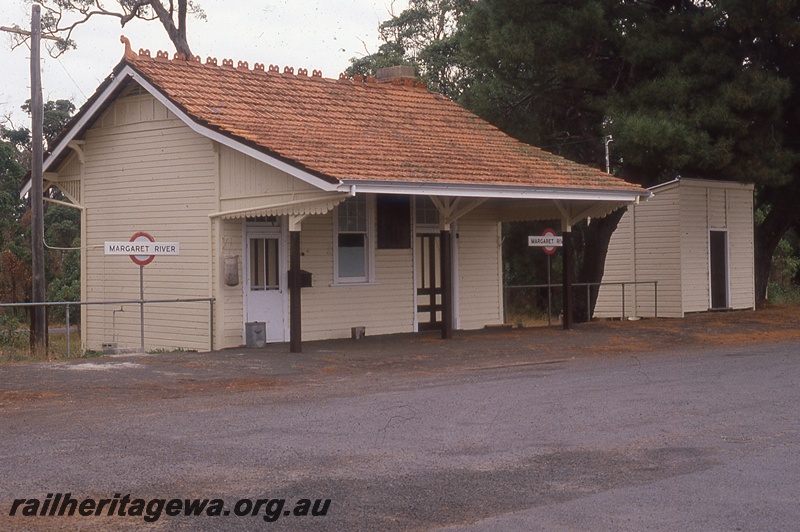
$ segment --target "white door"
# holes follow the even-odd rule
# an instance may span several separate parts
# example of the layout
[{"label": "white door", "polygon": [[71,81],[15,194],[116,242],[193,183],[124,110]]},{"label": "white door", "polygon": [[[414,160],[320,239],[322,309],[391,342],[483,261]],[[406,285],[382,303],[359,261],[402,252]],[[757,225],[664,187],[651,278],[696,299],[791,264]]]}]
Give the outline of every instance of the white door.
[{"label": "white door", "polygon": [[248,228],[246,234],[247,257],[245,290],[246,310],[245,322],[266,322],[266,342],[285,342],[286,284],[286,262],[282,234],[280,228],[275,228]]}]

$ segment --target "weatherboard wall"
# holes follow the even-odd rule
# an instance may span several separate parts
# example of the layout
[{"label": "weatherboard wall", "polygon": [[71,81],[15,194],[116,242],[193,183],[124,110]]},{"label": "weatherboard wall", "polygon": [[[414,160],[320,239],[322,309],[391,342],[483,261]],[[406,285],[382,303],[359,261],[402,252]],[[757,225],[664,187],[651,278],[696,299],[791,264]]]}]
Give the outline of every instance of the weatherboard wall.
[{"label": "weatherboard wall", "polygon": [[[141,94],[122,97],[114,101],[86,134],[83,148],[86,156],[83,180],[83,202],[87,206],[85,238],[86,269],[83,299],[88,301],[137,300],[139,296],[139,267],[126,256],[104,255],[103,244],[107,241],[128,241],[136,231],[148,232],[158,241],[180,241],[181,251],[179,256],[160,256],[144,268],[144,299],[183,299],[208,297],[210,281],[209,262],[210,233],[208,215],[215,207],[215,155],[211,141],[194,133],[151,96]],[[180,348],[205,350],[209,348],[209,309],[207,303],[149,305],[145,307],[145,349]],[[89,306],[83,324],[85,348],[100,349],[103,343],[114,342],[120,347],[138,347],[140,343],[139,305],[135,304]]]},{"label": "weatherboard wall", "polygon": [[[710,307],[709,230],[714,229],[727,231],[729,246],[729,289],[730,307],[734,309],[754,308],[754,265],[752,185],[704,180],[684,179],[653,188],[654,196],[647,201],[628,208],[610,242],[603,282],[658,281],[658,317],[683,317],[685,313],[707,311]],[[640,284],[626,289],[626,316],[650,317],[654,315],[655,297],[652,285]],[[604,286],[600,289],[594,317],[616,318],[621,316],[621,289],[616,286]]]},{"label": "weatherboard wall", "polygon": [[457,312],[459,329],[475,329],[503,323],[503,312],[501,230],[496,209],[489,207],[479,207],[467,215],[458,222],[456,233],[457,259],[457,290],[459,298]]},{"label": "weatherboard wall", "polygon": [[753,185],[699,180],[682,180],[681,185],[681,209],[682,233],[686,236],[682,242],[682,270],[687,282],[683,286],[684,312],[698,312],[707,310],[711,305],[709,288],[710,284],[709,231],[713,229],[726,231],[728,240],[728,267],[729,307],[733,309],[755,308],[754,273],[753,190]]},{"label": "weatherboard wall", "polygon": [[[610,239],[603,280],[604,283],[618,283],[630,281],[635,278],[635,261],[633,240],[634,206],[629,206],[627,211],[621,218],[615,231]],[[620,317],[624,308],[632,310],[636,300],[634,290],[625,290],[623,299],[623,290],[620,284],[607,284],[600,287],[594,313],[595,317]]]},{"label": "weatherboard wall", "polygon": [[746,188],[732,189],[727,190],[727,198],[730,264],[730,304],[732,308],[737,309],[755,308],[755,276],[753,190],[751,186]]},{"label": "weatherboard wall", "polygon": [[[244,320],[244,218],[210,217],[213,213],[304,200],[321,194],[311,186],[265,164],[247,158],[192,131],[157,100],[143,91],[128,92],[112,101],[83,136],[84,165],[71,154],[59,168],[59,180],[78,184],[74,189],[86,207],[83,226],[82,297],[84,301],[139,300],[139,267],[126,255],[104,255],[104,242],[126,242],[138,231],[148,232],[158,241],[180,242],[180,255],[159,256],[143,269],[144,299],[176,299],[215,298],[214,345],[217,349],[243,345]],[[302,268],[313,273],[313,287],[303,289],[303,340],[349,337],[353,326],[365,326],[369,335],[415,331],[414,249],[375,249],[374,258],[375,279],[370,284],[340,285],[334,282],[334,211],[311,215],[302,222],[301,240]],[[457,326],[466,330],[502,322],[502,264],[498,210],[487,205],[469,213],[455,225],[456,289],[460,297],[456,310]],[[211,338],[208,302],[146,305],[145,316],[145,350],[178,348],[208,350]],[[112,342],[120,348],[138,348],[140,344],[139,304],[93,305],[82,311],[83,342],[86,349],[98,350]],[[226,255],[236,257],[240,284],[227,286],[222,275]]]}]

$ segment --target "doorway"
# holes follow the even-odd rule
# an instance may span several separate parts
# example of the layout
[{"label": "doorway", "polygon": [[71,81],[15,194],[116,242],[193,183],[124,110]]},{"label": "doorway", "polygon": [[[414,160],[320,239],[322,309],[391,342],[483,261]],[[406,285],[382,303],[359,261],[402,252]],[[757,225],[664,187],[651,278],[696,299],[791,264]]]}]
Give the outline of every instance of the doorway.
[{"label": "doorway", "polygon": [[440,256],[440,235],[435,233],[418,233],[415,238],[415,247],[416,263],[415,267],[416,277],[417,305],[417,322],[419,331],[424,331],[442,329],[442,294]]},{"label": "doorway", "polygon": [[287,286],[285,240],[280,226],[275,222],[274,226],[247,225],[245,238],[246,242],[245,288],[245,322],[265,322],[266,342],[281,342],[286,341]]},{"label": "doorway", "polygon": [[710,281],[711,309],[720,309],[729,308],[729,283],[728,250],[728,234],[726,230],[710,230],[709,235]]}]

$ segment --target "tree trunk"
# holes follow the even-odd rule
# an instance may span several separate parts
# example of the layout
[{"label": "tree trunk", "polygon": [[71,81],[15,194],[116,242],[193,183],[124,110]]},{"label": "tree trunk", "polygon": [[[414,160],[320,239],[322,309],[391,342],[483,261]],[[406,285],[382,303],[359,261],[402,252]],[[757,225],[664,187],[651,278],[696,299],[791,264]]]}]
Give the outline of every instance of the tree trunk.
[{"label": "tree trunk", "polygon": [[184,55],[187,59],[193,57],[186,36],[186,22],[187,4],[188,0],[178,0],[179,24],[177,27],[172,18],[172,12],[166,9],[162,4],[160,0],[151,0],[150,4],[158,17],[161,23],[175,47],[177,52]]},{"label": "tree trunk", "polygon": [[[583,259],[577,278],[578,283],[600,283],[603,277],[609,242],[612,235],[626,210],[621,208],[602,218],[593,219],[585,231]],[[581,287],[575,291],[575,321],[582,322],[590,318],[595,306],[600,286],[591,286],[589,290],[589,302],[586,296],[586,287]]]},{"label": "tree trunk", "polygon": [[755,272],[756,304],[758,308],[762,308],[766,302],[768,284],[771,270],[773,253],[786,231],[800,220],[800,212],[797,208],[797,203],[800,198],[800,193],[795,186],[790,186],[779,189],[771,189],[771,197],[764,199],[764,203],[769,203],[771,207],[768,214],[762,223],[755,228]]}]

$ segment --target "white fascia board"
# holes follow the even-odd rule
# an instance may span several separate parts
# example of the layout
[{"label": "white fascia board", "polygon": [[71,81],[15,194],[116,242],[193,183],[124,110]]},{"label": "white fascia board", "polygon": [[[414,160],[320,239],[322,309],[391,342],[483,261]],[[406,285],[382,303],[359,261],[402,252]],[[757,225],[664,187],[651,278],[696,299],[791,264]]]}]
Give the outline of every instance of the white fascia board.
[{"label": "white fascia board", "polygon": [[[50,155],[44,163],[45,170],[54,162],[68,145],[77,135],[95,116],[121,84],[129,78],[133,79],[175,115],[192,130],[201,135],[271,166],[322,190],[327,191],[336,191],[340,185],[330,183],[326,181],[275,158],[199,124],[195,121],[128,65],[126,65],[86,112],[52,151]],[[20,197],[24,196],[30,187],[30,183],[22,192]]]},{"label": "white fascia board", "polygon": [[654,193],[659,193],[681,185],[688,187],[703,188],[711,188],[733,190],[737,189],[742,190],[754,190],[754,183],[744,183],[740,182],[695,178],[688,178],[680,177],[670,181],[647,188]]},{"label": "white fascia board", "polygon": [[667,182],[655,185],[648,188],[647,190],[654,192],[659,192],[663,189],[668,189],[678,185],[682,180],[682,178],[676,178]]},{"label": "white fascia board", "polygon": [[373,182],[354,180],[343,180],[343,184],[338,188],[342,192],[349,192],[353,186],[357,193],[399,194],[417,196],[441,196],[510,199],[578,200],[583,201],[601,201],[634,202],[641,198],[648,198],[653,195],[650,191],[643,189],[639,191],[583,189],[525,187],[521,186],[448,184],[436,183],[425,184],[404,182]]},{"label": "white fascia board", "polygon": [[694,178],[680,178],[679,180],[681,184],[697,187],[727,189],[731,189],[754,190],[754,183],[746,183],[734,181],[729,181]]}]

